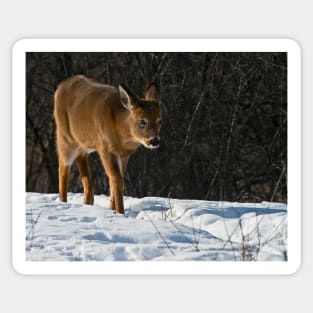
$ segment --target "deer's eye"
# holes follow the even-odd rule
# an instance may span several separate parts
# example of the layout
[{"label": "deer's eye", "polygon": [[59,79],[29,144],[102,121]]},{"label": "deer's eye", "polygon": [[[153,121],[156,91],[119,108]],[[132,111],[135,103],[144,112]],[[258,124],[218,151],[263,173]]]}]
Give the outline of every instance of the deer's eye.
[{"label": "deer's eye", "polygon": [[142,128],[144,128],[146,125],[147,124],[145,120],[139,120],[139,126]]}]

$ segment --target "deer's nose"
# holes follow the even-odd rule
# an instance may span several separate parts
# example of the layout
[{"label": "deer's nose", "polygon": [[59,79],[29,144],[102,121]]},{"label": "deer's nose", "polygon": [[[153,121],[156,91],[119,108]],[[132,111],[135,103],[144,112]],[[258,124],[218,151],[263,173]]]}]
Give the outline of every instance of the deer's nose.
[{"label": "deer's nose", "polygon": [[160,143],[160,139],[156,137],[155,137],[150,140],[150,144],[154,147],[158,147]]}]

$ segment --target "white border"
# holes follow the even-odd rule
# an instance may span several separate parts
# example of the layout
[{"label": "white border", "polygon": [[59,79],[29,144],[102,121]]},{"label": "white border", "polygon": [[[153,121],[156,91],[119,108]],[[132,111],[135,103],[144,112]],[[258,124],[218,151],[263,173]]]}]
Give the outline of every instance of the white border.
[{"label": "white border", "polygon": [[[301,260],[301,130],[301,48],[295,41],[288,39],[22,39],[15,43],[12,50],[12,169],[12,263],[15,270],[21,274],[89,274],[94,275],[145,274],[158,275],[167,274],[171,275],[238,274],[293,274],[300,268]],[[25,250],[25,139],[25,108],[26,98],[25,65],[25,52],[146,52],[150,51],[159,52],[165,51],[176,52],[288,52],[288,58],[288,262],[215,262],[210,261],[148,262],[39,262],[26,261]]]}]

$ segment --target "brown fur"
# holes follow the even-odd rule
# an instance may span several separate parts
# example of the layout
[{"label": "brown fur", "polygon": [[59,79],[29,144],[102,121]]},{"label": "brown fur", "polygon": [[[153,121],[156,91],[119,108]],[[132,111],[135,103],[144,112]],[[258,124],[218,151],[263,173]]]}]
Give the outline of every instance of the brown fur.
[{"label": "brown fur", "polygon": [[[151,149],[158,145],[161,114],[160,105],[157,99],[157,89],[154,83],[150,84],[146,90],[144,99],[139,98],[128,88],[123,86],[117,87],[101,84],[82,75],[78,75],[63,81],[58,87],[55,93],[54,115],[56,123],[57,146],[59,163],[59,189],[60,201],[66,202],[70,166],[76,159],[84,189],[84,204],[93,204],[94,198],[94,189],[92,185],[88,160],[88,154],[94,150],[99,154],[105,171],[109,178],[111,192],[110,207],[120,213],[124,213],[123,199],[124,181],[124,176],[129,158],[142,144]],[[143,119],[146,123],[144,127],[140,124]]]}]

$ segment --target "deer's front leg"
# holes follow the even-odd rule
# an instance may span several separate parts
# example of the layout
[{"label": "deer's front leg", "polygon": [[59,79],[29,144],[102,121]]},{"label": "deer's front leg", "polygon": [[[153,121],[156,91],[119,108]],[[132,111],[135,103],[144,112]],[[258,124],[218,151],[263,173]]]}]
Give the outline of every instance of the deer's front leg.
[{"label": "deer's front leg", "polygon": [[110,189],[111,191],[110,205],[111,209],[116,210],[119,214],[124,214],[123,196],[124,188],[124,180],[122,175],[120,169],[119,161],[117,157],[105,150],[100,151],[100,157],[105,171],[109,178]]},{"label": "deer's front leg", "polygon": [[115,174],[115,173],[109,177],[111,192],[111,208],[121,214],[124,214],[123,195],[124,189],[124,184],[123,179],[120,174],[121,173]]}]

